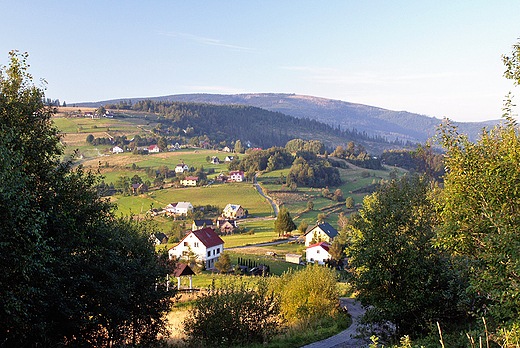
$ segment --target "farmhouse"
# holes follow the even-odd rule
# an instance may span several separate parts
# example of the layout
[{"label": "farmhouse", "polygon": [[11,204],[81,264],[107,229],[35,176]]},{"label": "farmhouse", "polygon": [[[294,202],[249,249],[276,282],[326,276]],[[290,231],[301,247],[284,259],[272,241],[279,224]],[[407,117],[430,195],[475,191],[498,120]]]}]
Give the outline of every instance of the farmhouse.
[{"label": "farmhouse", "polygon": [[212,157],[210,162],[213,164],[220,164],[220,159],[218,157],[214,156]]},{"label": "farmhouse", "polygon": [[244,172],[242,171],[231,171],[229,176],[228,179],[229,182],[242,182],[244,179]]},{"label": "farmhouse", "polygon": [[239,205],[232,204],[228,204],[224,209],[222,215],[224,217],[230,219],[235,219],[240,218],[245,216],[245,213],[243,208]]},{"label": "farmhouse", "polygon": [[213,228],[213,221],[210,219],[195,219],[193,222],[192,226],[192,230],[197,230],[201,229],[205,227],[209,227]]},{"label": "farmhouse", "polygon": [[152,145],[148,147],[148,152],[151,153],[159,153],[160,151],[160,147],[159,149],[158,145]]},{"label": "farmhouse", "polygon": [[232,233],[237,226],[236,227],[236,223],[234,220],[228,219],[219,218],[216,223],[218,228],[220,228],[222,234],[228,234]]},{"label": "farmhouse", "polygon": [[225,146],[222,150],[222,151],[227,152],[232,152],[232,150],[227,146]]},{"label": "farmhouse", "polygon": [[229,162],[233,161],[234,157],[235,156],[226,156],[224,160],[224,162]]},{"label": "farmhouse", "polygon": [[325,263],[331,257],[329,253],[329,244],[325,242],[321,242],[316,244],[311,245],[306,248],[306,259],[308,263],[314,263],[316,262],[321,265]]},{"label": "farmhouse", "polygon": [[175,168],[175,172],[178,173],[183,173],[185,171],[189,171],[189,167],[186,164],[182,163],[181,164],[177,164]]},{"label": "farmhouse", "polygon": [[132,191],[134,194],[137,193],[142,193],[147,192],[147,187],[142,183],[138,183],[140,184],[133,184],[131,185],[132,189]]},{"label": "farmhouse", "polygon": [[193,211],[193,207],[191,203],[189,202],[180,202],[176,203],[171,203],[169,204],[163,209],[166,213],[166,215],[186,215],[188,212]]},{"label": "farmhouse", "polygon": [[156,234],[152,234],[150,238],[154,243],[156,245],[164,244],[167,243],[169,238],[163,233],[154,233]]},{"label": "farmhouse", "polygon": [[212,228],[207,227],[199,230],[192,231],[187,235],[176,245],[168,250],[170,259],[181,258],[186,257],[190,251],[194,252],[197,256],[198,261],[204,263],[206,268],[209,269],[214,268],[214,265],[223,250],[224,241],[216,234]]},{"label": "farmhouse", "polygon": [[318,224],[313,227],[309,228],[305,234],[305,246],[309,246],[309,245],[318,243],[322,241],[329,243],[332,243],[332,241],[338,234],[337,230],[332,227],[329,223],[321,223],[323,224]]},{"label": "farmhouse", "polygon": [[181,185],[186,186],[197,186],[198,177],[189,176],[187,177],[186,177],[180,181]]},{"label": "farmhouse", "polygon": [[120,153],[123,153],[124,151],[121,147],[117,146],[116,146],[112,148],[112,153],[116,154]]}]

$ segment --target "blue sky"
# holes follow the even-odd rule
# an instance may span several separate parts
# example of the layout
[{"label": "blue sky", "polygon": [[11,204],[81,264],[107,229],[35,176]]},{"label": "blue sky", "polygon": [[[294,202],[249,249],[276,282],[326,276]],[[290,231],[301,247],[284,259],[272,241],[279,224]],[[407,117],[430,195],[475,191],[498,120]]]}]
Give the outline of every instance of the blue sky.
[{"label": "blue sky", "polygon": [[29,53],[30,71],[36,79],[44,78],[48,81],[46,96],[66,103],[187,93],[221,93],[228,94],[258,92],[293,93],[329,98],[462,121],[479,121],[500,118],[503,98],[508,91],[520,94],[511,81],[504,79],[501,55],[509,53],[520,36],[520,4],[513,1],[312,1],[53,1],[0,0],[0,64],[8,63],[8,52],[14,49]]}]

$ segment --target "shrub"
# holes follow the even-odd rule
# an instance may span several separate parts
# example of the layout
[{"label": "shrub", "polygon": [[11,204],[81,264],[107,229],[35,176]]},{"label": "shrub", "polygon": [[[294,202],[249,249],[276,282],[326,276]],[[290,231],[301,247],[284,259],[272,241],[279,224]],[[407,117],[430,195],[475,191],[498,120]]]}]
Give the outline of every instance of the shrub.
[{"label": "shrub", "polygon": [[211,347],[249,344],[255,342],[262,343],[274,334],[278,326],[279,303],[273,293],[268,291],[265,283],[260,281],[256,289],[249,288],[249,284],[243,283],[238,284],[233,282],[228,283],[218,289],[213,285],[208,293],[202,295],[200,299],[196,301],[193,308],[183,324],[183,328],[187,336],[188,342],[198,346],[207,346]]}]

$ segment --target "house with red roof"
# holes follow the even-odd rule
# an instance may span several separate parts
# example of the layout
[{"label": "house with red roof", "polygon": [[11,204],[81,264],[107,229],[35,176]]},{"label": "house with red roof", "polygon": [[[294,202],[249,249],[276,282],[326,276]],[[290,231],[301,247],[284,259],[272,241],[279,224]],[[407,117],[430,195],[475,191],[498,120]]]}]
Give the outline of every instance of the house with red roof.
[{"label": "house with red roof", "polygon": [[148,152],[151,153],[159,153],[160,151],[160,147],[159,149],[158,145],[152,145],[148,147]]},{"label": "house with red roof", "polygon": [[219,257],[223,251],[224,242],[215,232],[212,228],[208,227],[189,232],[179,243],[168,250],[168,252],[170,259],[181,259],[187,256],[190,250],[197,255],[198,262],[204,263],[206,269],[214,268],[215,262],[217,262]]},{"label": "house with red roof", "polygon": [[244,179],[244,172],[242,171],[231,171],[229,176],[228,179],[229,182],[242,182]]},{"label": "house with red roof", "polygon": [[331,256],[329,252],[330,245],[325,242],[321,242],[316,244],[311,245],[306,248],[306,259],[308,263],[317,263],[321,265],[325,263]]}]

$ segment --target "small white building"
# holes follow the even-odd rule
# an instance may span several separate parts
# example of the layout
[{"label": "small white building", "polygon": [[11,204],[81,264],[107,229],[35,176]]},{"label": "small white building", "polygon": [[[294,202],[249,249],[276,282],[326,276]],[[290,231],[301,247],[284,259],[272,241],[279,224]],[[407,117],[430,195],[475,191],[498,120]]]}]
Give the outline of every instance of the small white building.
[{"label": "small white building", "polygon": [[194,208],[190,202],[178,202],[176,207],[175,207],[177,214],[180,214],[185,215],[189,212],[193,211]]},{"label": "small white building", "polygon": [[229,182],[242,182],[244,179],[244,172],[242,171],[231,171],[229,176],[228,179]]},{"label": "small white building", "polygon": [[200,230],[192,231],[176,245],[168,250],[170,259],[187,257],[186,256],[190,250],[197,255],[197,260],[204,263],[206,268],[209,269],[213,268],[223,250],[224,241],[216,234],[212,228],[207,227]]},{"label": "small white building", "polygon": [[325,263],[325,261],[331,258],[329,251],[330,245],[325,242],[321,242],[316,244],[311,245],[306,248],[306,259],[308,263],[317,263],[321,265]]},{"label": "small white building", "polygon": [[189,171],[189,167],[186,164],[182,163],[177,165],[176,164],[175,171],[177,173],[183,173],[185,171]]},{"label": "small white building", "polygon": [[229,162],[233,161],[234,157],[235,156],[226,156],[224,160],[224,162],[228,163]]},{"label": "small white building", "polygon": [[152,145],[148,147],[148,152],[151,153],[159,153],[160,151],[160,147],[159,149],[158,145]]},{"label": "small white building", "polygon": [[117,146],[116,146],[112,148],[112,153],[116,154],[120,153],[123,153],[124,151],[121,147]]}]

